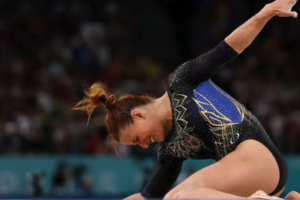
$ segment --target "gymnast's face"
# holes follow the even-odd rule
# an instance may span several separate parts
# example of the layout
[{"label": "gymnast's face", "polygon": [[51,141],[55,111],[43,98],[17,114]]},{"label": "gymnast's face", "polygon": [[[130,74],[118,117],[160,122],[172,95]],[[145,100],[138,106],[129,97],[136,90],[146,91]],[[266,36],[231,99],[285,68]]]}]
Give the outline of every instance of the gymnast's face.
[{"label": "gymnast's face", "polygon": [[163,126],[155,116],[155,113],[150,109],[137,108],[131,112],[131,115],[134,121],[134,123],[120,130],[119,135],[119,139],[121,144],[130,145],[139,145],[144,148],[148,148],[150,144],[164,140],[165,130]]}]

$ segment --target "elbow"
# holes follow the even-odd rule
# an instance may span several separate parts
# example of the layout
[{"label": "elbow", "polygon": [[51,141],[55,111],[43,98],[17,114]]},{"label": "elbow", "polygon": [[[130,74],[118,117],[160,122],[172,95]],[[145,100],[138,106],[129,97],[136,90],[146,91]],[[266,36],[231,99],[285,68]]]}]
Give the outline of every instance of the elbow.
[{"label": "elbow", "polygon": [[236,51],[236,53],[240,54],[246,49],[242,47],[244,46],[237,44],[239,43],[233,40],[231,40],[230,36],[228,37],[224,40],[227,44],[229,46],[235,51]]}]

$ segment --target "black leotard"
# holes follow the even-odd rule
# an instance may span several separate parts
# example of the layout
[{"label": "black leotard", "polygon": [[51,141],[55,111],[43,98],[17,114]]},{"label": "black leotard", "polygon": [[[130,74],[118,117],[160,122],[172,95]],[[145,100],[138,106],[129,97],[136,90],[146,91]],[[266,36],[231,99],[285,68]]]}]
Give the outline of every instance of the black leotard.
[{"label": "black leotard", "polygon": [[233,151],[243,141],[250,139],[254,139],[261,142],[272,152],[278,163],[280,170],[280,183],[274,192],[283,188],[287,175],[287,168],[283,158],[280,153],[272,143],[264,129],[256,118],[242,105],[214,84],[210,78],[225,64],[234,58],[239,54],[223,41],[217,47],[206,53],[196,58],[181,65],[170,75],[167,85],[167,92],[171,101],[173,120],[172,129],[167,134],[159,149],[158,156],[159,167],[141,194],[147,198],[154,198],[163,197],[168,191],[176,180],[181,170],[183,161],[187,159],[212,159],[217,161]]}]

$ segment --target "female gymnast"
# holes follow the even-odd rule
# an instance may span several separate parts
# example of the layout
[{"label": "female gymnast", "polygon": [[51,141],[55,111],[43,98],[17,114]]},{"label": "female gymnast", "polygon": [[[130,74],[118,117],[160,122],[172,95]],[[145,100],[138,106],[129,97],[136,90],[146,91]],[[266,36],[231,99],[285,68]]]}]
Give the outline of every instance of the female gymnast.
[{"label": "female gymnast", "polygon": [[[106,123],[111,136],[115,142],[127,145],[139,145],[144,148],[155,142],[162,142],[158,152],[159,167],[142,192],[128,197],[130,199],[155,198],[176,199],[209,198],[242,198],[250,196],[258,190],[262,190],[269,195],[278,196],[283,191],[288,174],[287,165],[282,155],[274,145],[258,120],[242,105],[213,83],[210,78],[224,65],[243,52],[252,42],[269,20],[275,16],[297,18],[298,14],[290,9],[296,4],[296,0],[276,0],[266,6],[258,13],[238,28],[216,47],[208,52],[179,66],[169,77],[167,83],[167,91],[163,96],[157,99],[147,96],[126,95],[116,100],[113,95],[108,95],[102,84],[96,82],[85,92],[87,96],[75,106],[75,110],[87,111],[89,118],[96,107],[103,104],[107,110]],[[217,162],[195,173],[173,189],[169,191],[180,173],[183,161],[187,159],[213,159]],[[295,198],[300,198],[299,193],[294,192],[288,197]]]}]

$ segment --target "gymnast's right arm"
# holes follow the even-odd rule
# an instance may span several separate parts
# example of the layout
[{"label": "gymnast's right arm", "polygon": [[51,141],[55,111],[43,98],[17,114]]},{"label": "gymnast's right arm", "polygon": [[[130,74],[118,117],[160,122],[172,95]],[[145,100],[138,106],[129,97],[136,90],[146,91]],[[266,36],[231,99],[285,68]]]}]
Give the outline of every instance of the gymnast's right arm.
[{"label": "gymnast's right arm", "polygon": [[167,194],[178,177],[180,173],[182,167],[183,161],[176,161],[178,162],[166,163],[161,163],[155,173],[149,181],[146,186],[142,192],[142,193],[135,194],[126,198],[127,199],[137,199],[146,198],[144,199],[162,198]]},{"label": "gymnast's right arm", "polygon": [[237,52],[240,54],[241,53],[248,47],[263,28],[270,19],[276,15],[280,16],[281,17],[292,17],[296,18],[297,17],[297,13],[291,11],[291,8],[295,5],[296,1],[297,0],[277,0],[272,3],[268,4],[257,14],[249,20],[242,25],[228,36],[225,40],[225,42]]},{"label": "gymnast's right arm", "polygon": [[298,14],[296,12],[290,11],[297,1],[298,0],[278,0],[266,5],[261,11],[229,35],[225,40],[227,44],[240,54],[248,47],[263,28],[269,20],[275,16],[284,17],[292,17],[297,18]]},{"label": "gymnast's right arm", "polygon": [[240,54],[250,45],[266,24],[270,19],[277,15],[281,17],[297,17],[297,13],[290,10],[295,4],[297,0],[277,0],[272,3],[266,5],[262,10],[239,27],[234,31],[223,41],[215,48],[182,65],[172,74],[171,79],[171,83],[176,83],[181,86],[184,85],[190,86],[194,88],[196,86],[200,83],[209,79],[220,70],[222,66],[227,63],[235,57]]}]

